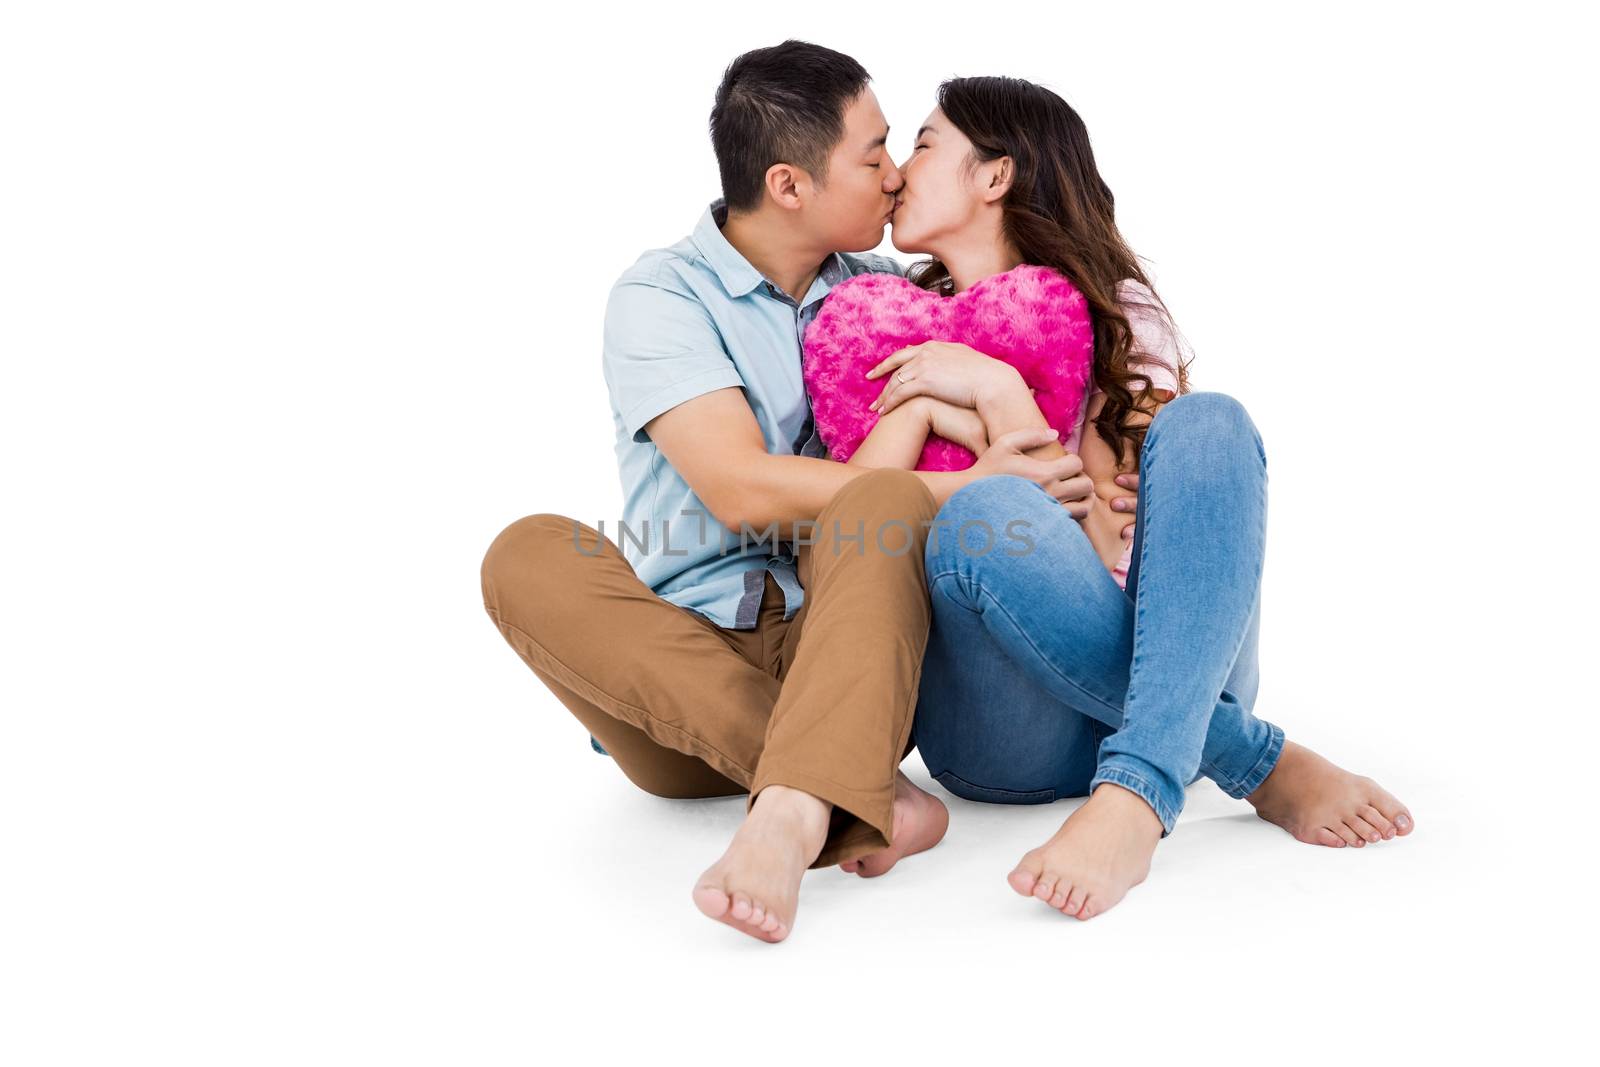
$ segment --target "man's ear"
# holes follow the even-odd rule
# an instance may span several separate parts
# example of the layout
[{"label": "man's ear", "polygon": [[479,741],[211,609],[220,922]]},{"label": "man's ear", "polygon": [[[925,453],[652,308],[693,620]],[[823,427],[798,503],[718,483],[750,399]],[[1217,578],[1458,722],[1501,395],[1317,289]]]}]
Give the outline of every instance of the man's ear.
[{"label": "man's ear", "polygon": [[1015,163],[1011,156],[1004,156],[984,163],[984,170],[988,178],[982,193],[984,203],[993,203],[1004,197],[1011,187],[1015,172]]},{"label": "man's ear", "polygon": [[769,195],[779,207],[789,210],[797,210],[801,205],[802,200],[810,196],[810,179],[803,170],[786,163],[778,163],[769,168],[765,175],[765,186]]}]

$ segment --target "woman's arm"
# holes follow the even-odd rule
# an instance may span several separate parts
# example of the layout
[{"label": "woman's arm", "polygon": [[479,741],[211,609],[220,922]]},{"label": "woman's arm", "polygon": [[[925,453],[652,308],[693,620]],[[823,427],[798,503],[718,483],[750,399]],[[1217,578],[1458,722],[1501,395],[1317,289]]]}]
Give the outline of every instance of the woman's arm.
[{"label": "woman's arm", "polygon": [[880,418],[849,460],[847,465],[914,469],[930,432],[959,444],[980,456],[988,448],[991,438],[977,412],[971,409],[963,409],[931,397],[921,396],[902,403]]},{"label": "woman's arm", "polygon": [[873,468],[890,467],[909,470],[914,469],[930,430],[929,420],[921,404],[907,403],[880,417],[866,437],[847,461],[847,465]]}]

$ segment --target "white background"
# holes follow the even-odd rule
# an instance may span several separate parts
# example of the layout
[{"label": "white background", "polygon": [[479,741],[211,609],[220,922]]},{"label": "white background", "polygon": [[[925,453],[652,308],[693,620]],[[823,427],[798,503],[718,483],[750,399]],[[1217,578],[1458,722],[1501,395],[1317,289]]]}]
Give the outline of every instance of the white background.
[{"label": "white background", "polygon": [[[889,1056],[957,1062],[1415,1060],[1472,1051],[1547,1059],[1574,1040],[1592,989],[1591,852],[1595,755],[1588,395],[1595,367],[1592,37],[1555,7],[995,5],[566,5],[318,4],[7,5],[0,27],[0,432],[4,449],[4,736],[0,751],[0,1057],[9,1063],[568,1063],[629,1054],[654,1062],[874,1061]],[[682,238],[719,190],[705,125],[721,70],[737,53],[795,35],[851,53],[870,70],[900,159],[944,76],[1008,73],[1049,84],[1084,116],[1123,226],[1195,349],[1194,385],[1243,399],[1266,439],[1272,488],[1259,714],[1409,802],[1416,834],[1357,852],[1300,845],[1203,781],[1143,885],[1107,915],[1082,924],[1012,895],[1003,875],[1080,802],[1008,809],[956,801],[948,840],[875,883],[824,870],[807,876],[794,935],[767,947],[699,917],[688,891],[737,826],[743,801],[667,802],[635,791],[504,643],[481,608],[477,566],[500,528],[534,510],[613,518],[621,507],[598,346],[606,290],[640,251]]]}]

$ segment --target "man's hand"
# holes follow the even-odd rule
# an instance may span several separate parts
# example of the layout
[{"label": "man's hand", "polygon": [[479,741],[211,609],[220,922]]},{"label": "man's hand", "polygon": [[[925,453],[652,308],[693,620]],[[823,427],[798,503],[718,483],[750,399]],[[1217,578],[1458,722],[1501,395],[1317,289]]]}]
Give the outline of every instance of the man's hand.
[{"label": "man's hand", "polygon": [[1021,383],[1020,374],[1007,363],[956,342],[931,341],[899,350],[868,371],[866,377],[871,380],[888,374],[883,390],[869,408],[883,415],[912,396],[930,396],[962,408],[980,409],[982,401],[994,393]]},{"label": "man's hand", "polygon": [[1055,429],[1044,427],[1018,430],[1001,435],[979,457],[971,472],[981,477],[997,474],[1012,474],[1027,478],[1042,487],[1066,508],[1075,520],[1083,521],[1090,513],[1094,488],[1092,480],[1084,474],[1082,459],[1072,452],[1053,459],[1035,459],[1026,454],[1028,450],[1059,440]]}]

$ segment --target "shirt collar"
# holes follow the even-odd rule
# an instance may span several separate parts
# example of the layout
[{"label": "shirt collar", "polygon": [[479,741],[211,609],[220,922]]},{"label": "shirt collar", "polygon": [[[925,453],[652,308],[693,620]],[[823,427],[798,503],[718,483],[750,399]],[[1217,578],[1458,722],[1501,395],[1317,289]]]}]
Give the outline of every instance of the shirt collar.
[{"label": "shirt collar", "polygon": [[[705,210],[693,231],[693,242],[718,276],[731,298],[743,297],[768,281],[723,235],[721,226],[726,220],[727,212],[725,198],[716,198]],[[841,256],[833,251],[824,261],[817,277],[807,295],[806,304],[827,294],[830,288],[849,276],[849,271]]]}]

